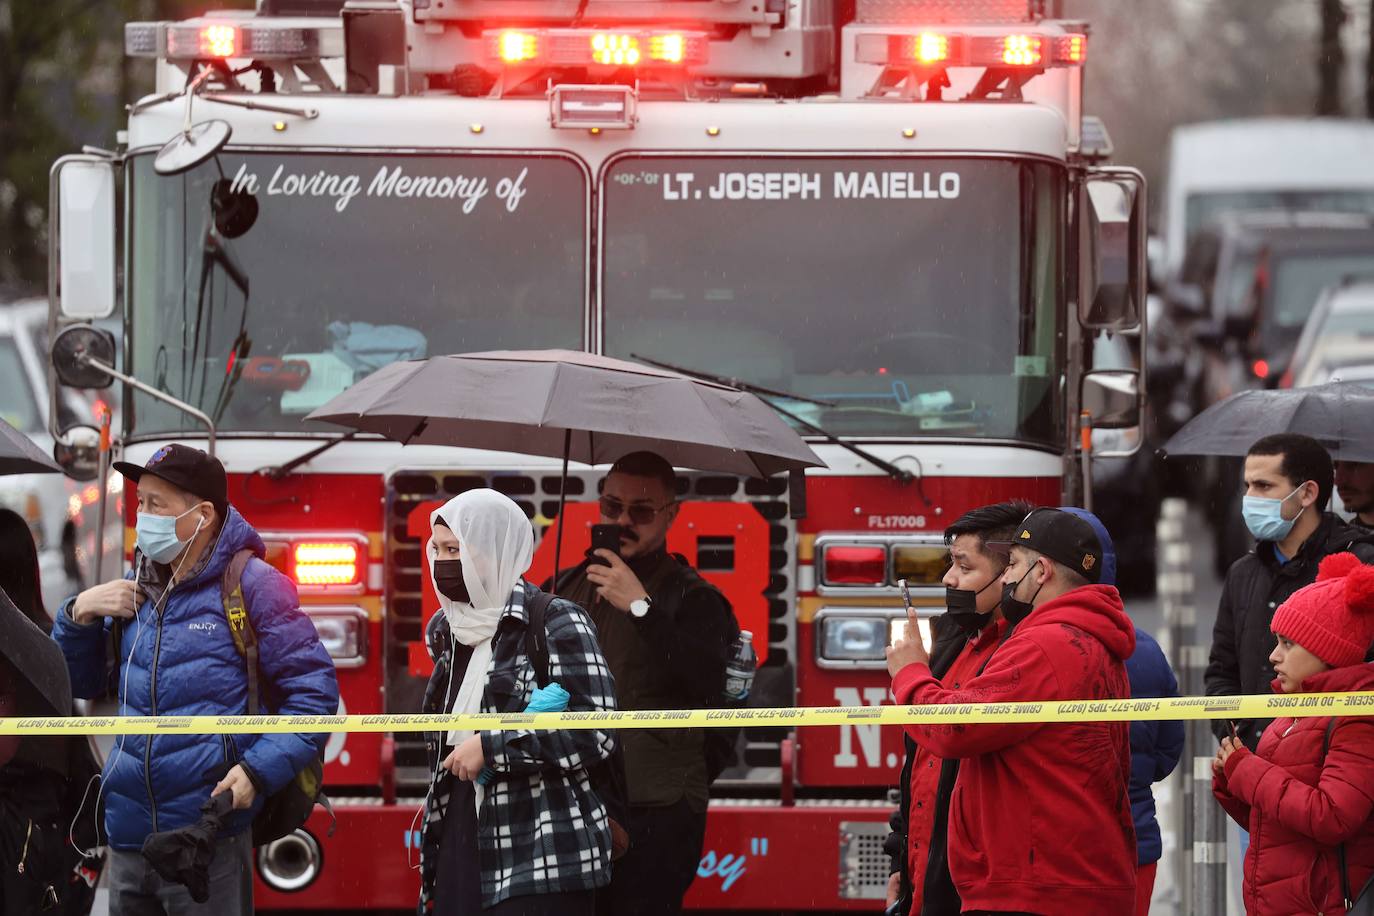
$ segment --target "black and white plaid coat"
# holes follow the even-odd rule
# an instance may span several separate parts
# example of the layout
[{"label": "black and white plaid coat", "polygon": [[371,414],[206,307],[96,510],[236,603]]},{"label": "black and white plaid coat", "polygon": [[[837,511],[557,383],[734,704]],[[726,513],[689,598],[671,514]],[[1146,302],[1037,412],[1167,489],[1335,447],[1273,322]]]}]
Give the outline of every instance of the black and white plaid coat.
[{"label": "black and white plaid coat", "polygon": [[[610,882],[611,842],[607,811],[593,789],[586,768],[610,757],[617,739],[611,730],[533,731],[481,732],[484,761],[498,776],[488,784],[477,820],[482,905],[487,908],[513,896],[596,889]],[[555,598],[545,612],[550,678],[570,693],[569,711],[611,710],[615,707],[613,678],[597,643],[594,625],[579,605]],[[493,638],[492,668],[480,702],[482,712],[523,712],[537,683],[532,664],[525,653],[526,602],[539,591],[523,580],[518,586]],[[443,819],[455,777],[435,764],[450,752],[446,733],[428,735],[431,772],[437,770],[426,804],[421,849],[421,893],[417,912],[424,916],[432,911]],[[446,618],[439,612],[426,629],[426,643],[436,664],[424,697],[424,712],[447,712],[463,676],[460,670],[450,679],[451,638]]]}]

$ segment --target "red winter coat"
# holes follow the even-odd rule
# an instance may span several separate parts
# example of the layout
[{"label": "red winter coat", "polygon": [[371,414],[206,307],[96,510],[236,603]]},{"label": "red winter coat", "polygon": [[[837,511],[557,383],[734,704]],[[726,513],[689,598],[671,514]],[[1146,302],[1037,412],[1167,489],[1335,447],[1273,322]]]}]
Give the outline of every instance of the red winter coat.
[{"label": "red winter coat", "polygon": [[[1278,718],[1265,730],[1254,753],[1242,749],[1228,758],[1223,773],[1214,777],[1214,794],[1231,817],[1250,831],[1250,845],[1244,863],[1244,901],[1249,916],[1288,916],[1318,913],[1344,913],[1336,847],[1345,843],[1350,885],[1356,894],[1374,872],[1374,719],[1356,717],[1338,719],[1323,761],[1323,745],[1330,717]],[[1374,666],[1364,663],[1309,676],[1302,685],[1303,692],[1342,692],[1374,689]]]},{"label": "red winter coat", "polygon": [[[1128,792],[1131,762],[1128,723],[1083,722],[908,726],[935,756],[964,758],[950,803],[948,845],[950,871],[966,910],[1012,910],[1041,914],[1128,913],[1135,911],[1136,843]],[[1020,623],[994,654],[982,673],[956,690],[944,689],[925,664],[908,665],[894,679],[893,692],[898,705],[1120,699],[1130,697],[1125,662],[1135,648],[1134,630],[1115,587],[1086,586],[1044,603]]]}]

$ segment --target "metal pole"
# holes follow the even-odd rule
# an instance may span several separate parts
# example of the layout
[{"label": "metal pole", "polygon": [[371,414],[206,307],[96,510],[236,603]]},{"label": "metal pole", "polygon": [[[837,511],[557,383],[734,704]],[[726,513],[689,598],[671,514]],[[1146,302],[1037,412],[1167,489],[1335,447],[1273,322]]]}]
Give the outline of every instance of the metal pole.
[{"label": "metal pole", "polygon": [[[1186,695],[1190,662],[1188,648],[1193,641],[1192,628],[1194,622],[1192,556],[1186,541],[1187,504],[1181,499],[1169,498],[1162,501],[1157,526],[1157,550],[1156,591],[1161,607],[1166,655]],[[1193,836],[1192,800],[1194,795],[1192,778],[1185,765],[1178,768],[1166,783],[1170,791],[1167,805],[1160,805],[1159,816],[1162,831],[1175,837],[1176,843],[1169,861],[1162,866],[1169,869],[1171,899],[1179,911],[1186,910],[1185,902],[1191,900],[1191,863]],[[1166,882],[1157,881],[1158,888]]]},{"label": "metal pole", "polygon": [[201,421],[207,427],[207,452],[210,457],[215,457],[216,429],[214,421],[204,412],[149,385],[133,377],[120,372],[83,352],[76,357],[79,364],[94,367],[108,374],[112,377],[148,395],[171,405]]},{"label": "metal pole", "polygon": [[1082,484],[1082,508],[1089,512],[1093,512],[1092,477],[1092,420],[1091,413],[1085,408],[1080,411],[1080,441]]}]

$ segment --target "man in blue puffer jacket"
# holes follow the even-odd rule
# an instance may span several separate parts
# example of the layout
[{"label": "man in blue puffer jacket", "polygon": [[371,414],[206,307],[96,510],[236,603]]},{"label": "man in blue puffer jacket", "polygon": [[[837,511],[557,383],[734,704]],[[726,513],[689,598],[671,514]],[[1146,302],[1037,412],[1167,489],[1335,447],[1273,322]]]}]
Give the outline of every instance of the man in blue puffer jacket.
[{"label": "man in blue puffer jacket", "polygon": [[[1151,785],[1168,777],[1176,767],[1183,751],[1185,731],[1182,721],[1137,721],[1130,724],[1132,761],[1129,794],[1136,834],[1138,867],[1136,915],[1146,916],[1149,909],[1158,861],[1162,855],[1162,842]],[[1179,696],[1176,677],[1156,640],[1137,626],[1135,651],[1125,662],[1133,698],[1158,698]],[[1060,510],[1076,515],[1093,526],[1103,549],[1102,583],[1115,584],[1117,560],[1110,534],[1095,515],[1080,508],[1064,507]]]},{"label": "man in blue puffer jacket", "polygon": [[[65,657],[76,697],[97,697],[117,689],[122,714],[175,716],[245,714],[248,695],[246,667],[230,633],[222,596],[223,574],[236,552],[248,548],[255,554],[241,576],[244,601],[258,641],[261,690],[280,714],[333,715],[339,703],[335,669],[309,618],[301,612],[294,584],[263,561],[264,542],[228,501],[225,471],[219,461],[194,448],[173,444],[157,450],[145,467],[119,462],[114,467],[139,486],[135,569],[125,578],[90,588],[64,604],[52,632]],[[326,735],[294,734],[201,736],[169,734],[121,736],[105,765],[100,796],[107,805],[105,823],[111,853],[108,872],[111,916],[252,913],[251,822],[267,797],[284,787],[323,747]],[[149,834],[183,828],[197,822],[203,802],[224,790],[232,791],[234,811],[224,822],[210,867],[210,902],[196,905],[185,887],[162,880],[139,852]],[[110,634],[114,633],[120,658],[106,660]],[[114,684],[109,671],[117,662]]]}]

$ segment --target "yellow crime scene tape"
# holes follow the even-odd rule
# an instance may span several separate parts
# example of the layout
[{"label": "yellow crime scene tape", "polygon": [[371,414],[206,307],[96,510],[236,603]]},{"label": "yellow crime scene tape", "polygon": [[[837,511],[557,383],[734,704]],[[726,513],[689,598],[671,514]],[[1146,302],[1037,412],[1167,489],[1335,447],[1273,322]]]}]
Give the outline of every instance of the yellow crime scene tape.
[{"label": "yellow crime scene tape", "polygon": [[444,731],[467,728],[475,731],[714,727],[813,727],[858,725],[1042,723],[1216,719],[1265,719],[1291,717],[1374,715],[1374,691],[1345,693],[1192,697],[1120,700],[930,705],[906,705],[632,711],[602,711],[501,714],[392,714],[329,716],[201,716],[0,718],[0,736],[28,735],[233,734]]}]

